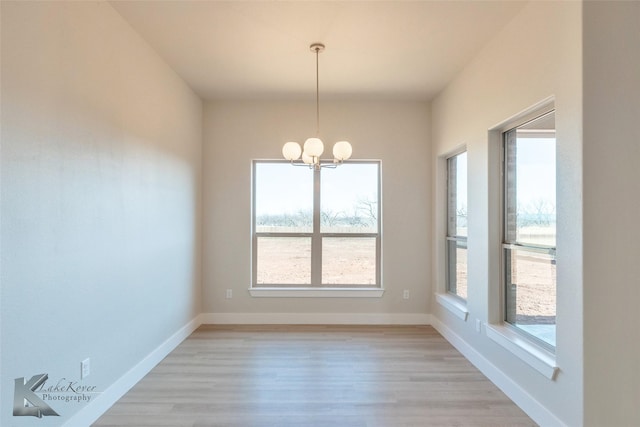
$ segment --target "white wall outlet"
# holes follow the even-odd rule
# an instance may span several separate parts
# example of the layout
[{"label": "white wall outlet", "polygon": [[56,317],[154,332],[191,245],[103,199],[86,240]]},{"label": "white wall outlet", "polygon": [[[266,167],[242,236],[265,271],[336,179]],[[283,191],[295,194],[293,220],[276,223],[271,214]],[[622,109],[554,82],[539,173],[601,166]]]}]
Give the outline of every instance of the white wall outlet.
[{"label": "white wall outlet", "polygon": [[232,289],[226,289],[226,299],[231,299],[233,297],[233,293]]},{"label": "white wall outlet", "polygon": [[81,373],[80,378],[83,379],[89,376],[90,374],[90,358],[87,358],[81,362]]},{"label": "white wall outlet", "polygon": [[481,320],[479,319],[475,319],[475,326],[476,332],[481,333]]},{"label": "white wall outlet", "polygon": [[408,300],[410,298],[410,294],[409,290],[404,290],[403,293],[403,299]]}]

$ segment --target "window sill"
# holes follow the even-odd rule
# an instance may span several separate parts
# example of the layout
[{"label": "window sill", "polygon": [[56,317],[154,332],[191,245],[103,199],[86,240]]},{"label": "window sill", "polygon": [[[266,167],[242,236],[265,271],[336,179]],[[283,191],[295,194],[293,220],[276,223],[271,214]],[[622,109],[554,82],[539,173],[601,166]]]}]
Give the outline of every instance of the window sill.
[{"label": "window sill", "polygon": [[466,303],[460,299],[448,294],[437,293],[435,296],[438,303],[448,310],[453,314],[458,317],[464,321],[467,321],[468,315],[469,314]]},{"label": "window sill", "polygon": [[554,354],[528,340],[507,326],[499,324],[486,324],[486,335],[495,342],[503,347],[522,360],[530,366],[549,379],[554,381],[559,369],[556,363],[556,359]]},{"label": "window sill", "polygon": [[263,287],[259,288],[249,288],[249,292],[252,297],[272,297],[285,298],[289,297],[306,298],[379,298],[383,296],[384,290],[380,288],[311,288],[307,287],[293,288],[276,288]]}]

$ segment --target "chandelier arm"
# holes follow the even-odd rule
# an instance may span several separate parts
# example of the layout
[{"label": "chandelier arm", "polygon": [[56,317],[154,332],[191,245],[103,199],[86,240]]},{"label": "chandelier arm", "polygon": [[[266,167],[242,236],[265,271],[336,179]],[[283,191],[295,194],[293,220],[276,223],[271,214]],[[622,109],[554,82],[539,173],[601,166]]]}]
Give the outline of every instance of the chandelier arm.
[{"label": "chandelier arm", "polygon": [[290,163],[291,165],[296,166],[309,166],[309,164],[305,163],[300,160],[291,160]]},{"label": "chandelier arm", "polygon": [[334,169],[338,167],[339,163],[321,163],[320,162],[319,167],[322,168]]}]

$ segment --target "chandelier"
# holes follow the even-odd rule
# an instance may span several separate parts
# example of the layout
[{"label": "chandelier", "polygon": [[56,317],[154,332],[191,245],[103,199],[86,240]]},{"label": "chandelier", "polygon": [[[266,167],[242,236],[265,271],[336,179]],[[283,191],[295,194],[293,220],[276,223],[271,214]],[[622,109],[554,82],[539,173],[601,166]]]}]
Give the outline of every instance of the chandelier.
[{"label": "chandelier", "polygon": [[329,163],[322,163],[320,157],[324,151],[324,145],[319,137],[320,131],[319,92],[319,75],[318,56],[326,47],[320,43],[314,43],[310,45],[310,50],[316,54],[316,137],[311,137],[306,140],[302,149],[299,143],[295,142],[289,142],[285,143],[282,149],[282,153],[285,159],[290,161],[293,166],[307,166],[312,169],[318,170],[322,167],[336,167],[344,161],[350,159],[352,152],[351,144],[347,141],[340,141],[335,143],[333,147],[333,161]]}]

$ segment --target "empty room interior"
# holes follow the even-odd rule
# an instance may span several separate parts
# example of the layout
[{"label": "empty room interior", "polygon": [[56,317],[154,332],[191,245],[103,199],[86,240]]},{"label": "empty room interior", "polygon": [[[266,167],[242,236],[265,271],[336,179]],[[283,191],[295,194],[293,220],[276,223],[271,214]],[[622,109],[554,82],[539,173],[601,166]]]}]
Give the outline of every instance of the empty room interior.
[{"label": "empty room interior", "polygon": [[611,427],[640,426],[640,129],[640,1],[60,1],[0,1],[1,44],[0,259],[0,426],[211,426],[215,425],[468,426],[517,425]]}]

